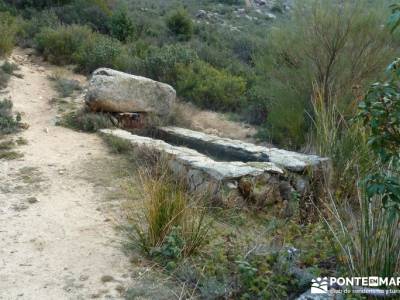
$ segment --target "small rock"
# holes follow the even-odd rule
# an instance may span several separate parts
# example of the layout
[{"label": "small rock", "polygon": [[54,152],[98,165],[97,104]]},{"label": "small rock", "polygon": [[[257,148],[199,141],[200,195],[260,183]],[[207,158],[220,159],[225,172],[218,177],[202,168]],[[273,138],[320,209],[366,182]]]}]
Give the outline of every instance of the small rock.
[{"label": "small rock", "polygon": [[31,204],[33,204],[39,202],[39,200],[35,197],[31,197],[26,200]]},{"label": "small rock", "polygon": [[89,276],[87,275],[81,275],[79,278],[80,281],[84,281],[88,280]]},{"label": "small rock", "polygon": [[275,20],[276,18],[276,16],[274,14],[270,13],[266,13],[266,18],[269,20]]},{"label": "small rock", "polygon": [[101,281],[104,283],[114,281],[114,280],[113,276],[109,275],[104,275],[101,277]]},{"label": "small rock", "polygon": [[207,12],[204,10],[199,10],[196,15],[196,18],[206,18],[207,16]]}]

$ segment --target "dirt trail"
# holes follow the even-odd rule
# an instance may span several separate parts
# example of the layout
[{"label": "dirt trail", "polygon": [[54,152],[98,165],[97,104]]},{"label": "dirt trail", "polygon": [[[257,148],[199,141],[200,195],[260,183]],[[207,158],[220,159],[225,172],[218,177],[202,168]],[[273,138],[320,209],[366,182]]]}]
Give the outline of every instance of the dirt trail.
[{"label": "dirt trail", "polygon": [[[47,77],[52,70],[32,62],[22,51],[18,50],[13,53],[13,58],[20,65],[23,78],[13,77],[9,84],[8,93],[14,103],[14,109],[22,113],[23,120],[31,127],[20,134],[29,144],[18,148],[25,155],[22,159],[6,162],[0,160],[0,299],[84,299],[97,298],[116,299],[121,298],[120,291],[129,285],[129,270],[130,264],[127,257],[122,253],[120,242],[107,213],[100,208],[102,188],[95,186],[88,178],[84,163],[100,161],[107,156],[107,150],[101,139],[96,135],[80,133],[55,125],[56,108],[50,104],[50,99],[56,95]],[[35,197],[40,201],[36,203],[29,203],[29,197]]]}]

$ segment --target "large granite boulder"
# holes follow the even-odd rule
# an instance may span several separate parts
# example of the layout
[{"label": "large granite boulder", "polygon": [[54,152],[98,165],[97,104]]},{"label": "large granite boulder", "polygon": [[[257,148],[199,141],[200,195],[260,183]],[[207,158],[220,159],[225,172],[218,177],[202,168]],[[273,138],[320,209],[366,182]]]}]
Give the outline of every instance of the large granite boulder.
[{"label": "large granite boulder", "polygon": [[92,111],[97,111],[119,113],[127,112],[150,113],[154,113],[160,116],[168,115],[176,97],[176,91],[169,85],[146,78],[125,73],[105,68],[101,68],[94,71],[90,81],[86,97],[86,103]]}]

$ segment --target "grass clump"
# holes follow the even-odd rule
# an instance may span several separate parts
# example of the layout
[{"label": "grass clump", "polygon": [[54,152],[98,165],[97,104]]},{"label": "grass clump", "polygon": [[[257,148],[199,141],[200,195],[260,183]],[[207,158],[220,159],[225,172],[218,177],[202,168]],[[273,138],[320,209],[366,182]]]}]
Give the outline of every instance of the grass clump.
[{"label": "grass clump", "polygon": [[21,79],[21,75],[14,73],[19,70],[19,66],[16,64],[8,62],[10,61],[5,61],[0,67],[0,90],[6,88],[11,77],[12,76],[20,77]]},{"label": "grass clump", "polygon": [[66,127],[87,132],[95,132],[101,129],[110,128],[114,127],[109,115],[108,114],[94,113],[88,112],[84,109],[82,110],[76,111],[68,113],[62,117],[58,124]]},{"label": "grass clump", "polygon": [[54,83],[56,91],[58,92],[59,96],[63,98],[70,97],[75,91],[79,91],[82,89],[80,85],[79,81],[67,78],[61,73],[55,72],[50,78]]},{"label": "grass clump", "polygon": [[210,223],[206,222],[204,210],[196,207],[195,197],[190,194],[184,182],[173,175],[169,169],[166,161],[160,159],[152,168],[142,169],[139,173],[140,182],[143,188],[143,219],[139,221],[131,219],[134,230],[133,236],[145,253],[158,260],[169,268],[174,268],[176,261],[189,256],[198,251],[207,241]]},{"label": "grass clump", "polygon": [[130,153],[128,152],[132,151],[132,145],[127,141],[123,139],[119,138],[109,135],[104,135],[103,137],[106,142],[110,148],[112,153],[121,154]]}]

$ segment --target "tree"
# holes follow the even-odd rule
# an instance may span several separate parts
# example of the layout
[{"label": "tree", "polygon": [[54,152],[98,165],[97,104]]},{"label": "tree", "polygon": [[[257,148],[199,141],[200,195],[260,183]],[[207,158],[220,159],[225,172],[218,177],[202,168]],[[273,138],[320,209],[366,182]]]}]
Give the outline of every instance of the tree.
[{"label": "tree", "polygon": [[193,23],[191,19],[186,10],[182,9],[176,11],[167,19],[167,23],[168,29],[180,39],[183,40],[189,40],[191,37],[193,33]]},{"label": "tree", "polygon": [[112,15],[111,19],[110,26],[111,35],[119,40],[123,42],[125,42],[130,39],[133,35],[135,30],[134,25],[132,21],[129,17],[124,9],[119,9]]}]

